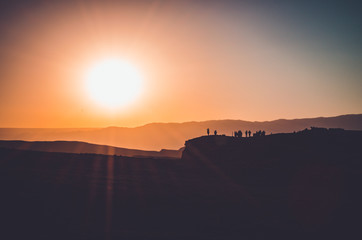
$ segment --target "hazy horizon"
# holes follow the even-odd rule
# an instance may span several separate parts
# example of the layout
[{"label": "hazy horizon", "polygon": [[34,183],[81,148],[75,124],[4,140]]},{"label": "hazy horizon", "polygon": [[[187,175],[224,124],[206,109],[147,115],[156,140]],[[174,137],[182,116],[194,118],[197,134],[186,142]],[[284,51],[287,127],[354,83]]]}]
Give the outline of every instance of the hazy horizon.
[{"label": "hazy horizon", "polygon": [[252,132],[263,130],[268,134],[285,133],[299,131],[312,127],[337,128],[342,128],[348,130],[362,130],[362,114],[356,115],[344,115],[336,117],[297,119],[288,120],[284,119],[264,122],[236,120],[216,120],[196,122],[196,121],[181,123],[154,123],[132,128],[122,127],[90,128],[0,128],[0,139],[5,140],[47,141],[81,141],[91,143],[127,148],[147,150],[176,149],[183,147],[186,140],[205,135],[208,127],[213,134],[214,129],[221,135],[231,136],[237,130],[249,130]]},{"label": "hazy horizon", "polygon": [[346,113],[346,114],[327,116],[321,116],[293,118],[280,118],[268,120],[256,120],[234,119],[218,119],[196,120],[192,120],[181,122],[150,122],[139,125],[131,126],[119,126],[115,125],[92,127],[93,126],[71,127],[6,127],[0,126],[0,128],[16,128],[33,129],[31,128],[38,129],[89,129],[110,128],[136,128],[143,127],[148,125],[157,124],[181,124],[197,122],[196,123],[215,121],[236,121],[255,122],[260,123],[267,122],[271,122],[281,120],[298,120],[307,119],[324,118],[328,118],[339,117],[349,115],[362,115],[362,113]]}]

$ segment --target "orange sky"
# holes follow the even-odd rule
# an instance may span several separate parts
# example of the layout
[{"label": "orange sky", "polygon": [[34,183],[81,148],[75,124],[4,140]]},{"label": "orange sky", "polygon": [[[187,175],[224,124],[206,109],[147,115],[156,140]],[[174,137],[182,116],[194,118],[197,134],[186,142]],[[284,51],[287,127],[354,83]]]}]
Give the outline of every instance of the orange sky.
[{"label": "orange sky", "polygon": [[[350,113],[361,113],[362,97],[361,70],[348,54],[329,48],[329,43],[314,39],[312,34],[304,33],[296,29],[297,25],[286,25],[285,20],[251,7],[235,8],[226,4],[195,4],[190,1],[179,2],[147,1],[142,4],[109,3],[77,1],[77,4],[47,4],[15,10],[0,27],[2,38],[0,49],[1,70],[0,77],[0,127],[83,127],[136,126],[151,122],[178,122],[216,119],[271,120],[281,118],[294,118],[328,116]],[[144,79],[144,91],[138,99],[124,108],[108,110],[93,103],[85,91],[84,74],[91,64],[106,58],[119,58],[132,62],[140,71]]]}]

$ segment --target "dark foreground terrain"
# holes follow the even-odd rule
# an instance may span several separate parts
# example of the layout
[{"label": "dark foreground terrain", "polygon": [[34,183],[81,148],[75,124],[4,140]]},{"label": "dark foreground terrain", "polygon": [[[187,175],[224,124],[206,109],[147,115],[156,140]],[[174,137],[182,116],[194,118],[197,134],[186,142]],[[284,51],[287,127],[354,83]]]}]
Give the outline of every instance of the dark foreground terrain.
[{"label": "dark foreground terrain", "polygon": [[186,142],[186,148],[181,159],[136,158],[87,154],[54,153],[0,148],[0,239],[7,239],[360,239],[362,218],[362,132],[316,130],[290,134],[281,134],[243,139],[221,136],[200,137]]}]

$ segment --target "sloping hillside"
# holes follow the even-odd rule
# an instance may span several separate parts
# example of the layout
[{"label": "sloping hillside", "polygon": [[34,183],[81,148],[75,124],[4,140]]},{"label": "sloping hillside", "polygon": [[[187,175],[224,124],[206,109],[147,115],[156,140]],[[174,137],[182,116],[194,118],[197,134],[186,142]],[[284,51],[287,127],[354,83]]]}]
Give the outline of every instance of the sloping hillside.
[{"label": "sloping hillside", "polygon": [[24,150],[42,151],[51,152],[76,153],[90,153],[108,155],[118,155],[132,157],[146,157],[169,158],[181,158],[182,150],[184,149],[176,150],[169,150],[163,149],[160,151],[147,151],[132,149],[114,147],[110,146],[93,144],[82,142],[58,141],[49,142],[43,141],[36,141],[32,142],[26,141],[8,141],[0,140],[0,147],[13,149]]}]

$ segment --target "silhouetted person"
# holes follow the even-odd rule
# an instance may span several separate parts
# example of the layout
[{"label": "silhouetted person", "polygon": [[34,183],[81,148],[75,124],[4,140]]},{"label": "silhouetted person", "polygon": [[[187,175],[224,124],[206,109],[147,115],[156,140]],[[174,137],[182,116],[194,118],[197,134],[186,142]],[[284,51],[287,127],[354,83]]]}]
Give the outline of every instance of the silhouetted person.
[{"label": "silhouetted person", "polygon": [[265,136],[265,131],[262,131],[261,135],[264,136]]},{"label": "silhouetted person", "polygon": [[256,131],[253,135],[253,137],[260,137],[262,135],[262,131],[260,130],[258,131]]},{"label": "silhouetted person", "polygon": [[248,132],[250,138],[251,134],[251,131],[250,130]]},{"label": "silhouetted person", "polygon": [[209,137],[210,132],[209,128],[207,128],[207,134]]},{"label": "silhouetted person", "polygon": [[238,132],[238,137],[241,138],[242,138],[242,131],[240,129]]},{"label": "silhouetted person", "polygon": [[245,134],[245,136],[248,137],[248,131],[246,129]]},{"label": "silhouetted person", "polygon": [[217,135],[217,130],[215,130],[214,133],[214,135]]}]

